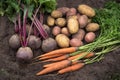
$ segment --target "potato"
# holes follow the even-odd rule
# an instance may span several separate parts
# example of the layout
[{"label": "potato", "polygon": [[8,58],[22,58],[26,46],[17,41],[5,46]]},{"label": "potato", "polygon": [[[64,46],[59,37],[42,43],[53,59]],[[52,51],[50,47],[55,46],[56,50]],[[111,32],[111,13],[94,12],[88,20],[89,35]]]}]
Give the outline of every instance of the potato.
[{"label": "potato", "polygon": [[62,27],[66,25],[66,20],[63,18],[58,18],[57,20],[56,18],[55,24],[58,26]]},{"label": "potato", "polygon": [[68,18],[68,22],[67,26],[70,33],[73,34],[77,33],[79,29],[78,21],[75,19],[74,18],[70,18],[69,20]]},{"label": "potato", "polygon": [[67,35],[65,36],[70,36],[70,34],[67,27],[65,27],[61,29],[61,33]]},{"label": "potato", "polygon": [[50,27],[48,25],[44,24],[43,27],[48,34],[50,34]]},{"label": "potato", "polygon": [[69,8],[67,7],[61,7],[56,9],[59,11],[64,15],[69,11]]},{"label": "potato", "polygon": [[55,19],[50,16],[48,16],[47,21],[48,26],[54,26],[55,22]]},{"label": "potato", "polygon": [[52,34],[55,36],[59,34],[60,34],[61,30],[62,29],[58,26],[55,26],[52,30]]},{"label": "potato", "polygon": [[69,47],[69,43],[70,41],[68,37],[66,35],[62,34],[58,34],[55,39],[56,39],[57,43],[59,47],[64,48]]},{"label": "potato", "polygon": [[95,16],[95,12],[94,9],[87,5],[83,4],[82,4],[78,6],[78,11],[82,14],[89,16],[87,17],[91,17]]},{"label": "potato", "polygon": [[83,28],[87,25],[88,21],[88,17],[85,15],[81,15],[83,16],[80,16],[78,20],[80,25],[80,28]]},{"label": "potato", "polygon": [[85,40],[88,44],[89,43],[94,41],[96,36],[95,33],[91,32],[88,32],[85,36]]},{"label": "potato", "polygon": [[70,8],[66,15],[67,17],[71,16],[76,15],[77,12],[75,8]]},{"label": "potato", "polygon": [[61,18],[62,16],[62,12],[61,12],[58,10],[54,10],[51,12],[51,16],[54,18]]},{"label": "potato", "polygon": [[43,39],[42,45],[42,49],[44,52],[48,52],[53,50],[57,48],[57,42],[52,38],[50,37],[48,38],[44,40]]},{"label": "potato", "polygon": [[90,31],[93,32],[98,30],[99,28],[99,24],[95,23],[89,23],[86,28],[86,31]]},{"label": "potato", "polygon": [[72,35],[72,38],[76,38],[80,40],[84,40],[83,39],[85,35],[85,31],[82,29],[78,29],[80,30],[76,33]]},{"label": "potato", "polygon": [[74,47],[78,47],[83,45],[83,42],[80,40],[76,38],[74,38],[70,40],[70,46]]},{"label": "potato", "polygon": [[67,20],[71,18],[76,19],[78,19],[78,16],[76,15],[72,15],[74,16],[69,16],[67,19]]}]

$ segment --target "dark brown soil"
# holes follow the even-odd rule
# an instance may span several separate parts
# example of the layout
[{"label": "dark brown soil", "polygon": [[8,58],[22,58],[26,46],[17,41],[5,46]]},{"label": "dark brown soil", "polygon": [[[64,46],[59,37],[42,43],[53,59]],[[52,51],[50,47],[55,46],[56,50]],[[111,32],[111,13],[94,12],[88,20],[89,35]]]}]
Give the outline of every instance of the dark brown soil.
[{"label": "dark brown soil", "polygon": [[[120,49],[117,50],[113,52],[107,54],[104,59],[99,62],[89,65],[87,65],[83,68],[80,70],[74,72],[63,74],[65,75],[56,75],[56,73],[57,72],[46,75],[40,76],[35,76],[35,73],[42,69],[42,64],[32,65],[33,66],[28,65],[27,67],[24,63],[21,67],[20,63],[19,65],[15,58],[15,53],[16,51],[11,49],[8,44],[8,41],[11,35],[14,34],[13,25],[6,17],[0,17],[0,80],[120,80]],[[73,7],[77,7],[77,5],[82,3],[87,4],[95,8],[98,8],[103,7],[104,3],[109,0],[58,0],[58,7],[64,6]],[[35,51],[35,55],[41,54],[40,53],[40,49],[39,51]]]}]

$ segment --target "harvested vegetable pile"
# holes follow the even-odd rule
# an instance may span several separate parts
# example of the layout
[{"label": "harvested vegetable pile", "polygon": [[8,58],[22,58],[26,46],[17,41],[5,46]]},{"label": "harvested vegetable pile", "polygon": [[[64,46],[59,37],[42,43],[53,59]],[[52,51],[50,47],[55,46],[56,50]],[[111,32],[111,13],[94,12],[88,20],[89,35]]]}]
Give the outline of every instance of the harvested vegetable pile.
[{"label": "harvested vegetable pile", "polygon": [[47,64],[42,67],[46,67],[41,71],[36,74],[37,75],[41,75],[55,71],[58,71],[58,74],[62,74],[68,72],[77,70],[85,66],[86,65],[96,62],[101,61],[99,60],[103,59],[105,54],[110,52],[116,49],[120,48],[120,26],[119,28],[120,22],[120,16],[119,18],[120,10],[120,4],[118,4],[115,2],[108,2],[105,6],[104,8],[95,11],[97,12],[95,17],[94,17],[93,21],[99,24],[100,26],[100,35],[96,38],[94,42],[78,47],[74,47],[64,48],[52,51],[39,56],[34,59],[37,59],[43,62],[53,62],[48,64]]}]

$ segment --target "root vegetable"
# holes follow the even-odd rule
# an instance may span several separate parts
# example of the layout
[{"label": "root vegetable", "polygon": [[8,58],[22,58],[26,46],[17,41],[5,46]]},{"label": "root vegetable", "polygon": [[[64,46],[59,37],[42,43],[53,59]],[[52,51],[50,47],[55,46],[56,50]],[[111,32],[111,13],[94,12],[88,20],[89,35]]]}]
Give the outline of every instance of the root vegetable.
[{"label": "root vegetable", "polygon": [[[31,26],[28,24],[26,26],[26,30],[27,34],[28,34]],[[30,34],[33,34],[33,30],[32,28]]]},{"label": "root vegetable", "polygon": [[48,26],[54,26],[55,22],[55,19],[50,16],[48,16],[47,21]]},{"label": "root vegetable", "polygon": [[65,27],[61,29],[61,33],[67,35],[65,36],[70,36],[70,34],[68,30],[69,29]]},{"label": "root vegetable", "polygon": [[82,29],[78,29],[80,30],[76,33],[72,35],[72,38],[76,38],[80,40],[84,40],[83,39],[85,35],[85,31]]},{"label": "root vegetable", "polygon": [[58,10],[54,10],[53,12],[52,10],[51,16],[54,18],[61,18],[62,16],[62,12],[61,12]]},{"label": "root vegetable", "polygon": [[56,39],[57,43],[59,46],[60,47],[64,48],[69,47],[69,41],[70,41],[68,37],[67,36],[63,34],[58,34],[60,35],[57,35],[55,39]]},{"label": "root vegetable", "polygon": [[43,39],[42,45],[42,49],[44,52],[48,52],[53,50],[57,48],[57,44],[55,40],[52,38],[48,38],[44,40]]},{"label": "root vegetable", "polygon": [[52,34],[55,36],[59,34],[60,34],[61,28],[59,26],[55,26],[52,30]]},{"label": "root vegetable", "polygon": [[69,8],[67,7],[61,7],[56,9],[61,12],[62,12],[63,16],[64,15],[69,11]]},{"label": "root vegetable", "polygon": [[80,40],[76,38],[74,38],[70,40],[70,45],[73,47],[78,47],[83,45],[83,42]]},{"label": "root vegetable", "polygon": [[77,33],[79,29],[78,21],[76,19],[71,18],[67,20],[69,21],[68,22],[67,26],[70,33],[73,34]]},{"label": "root vegetable", "polygon": [[87,17],[91,17],[95,16],[95,12],[94,9],[87,5],[83,4],[78,6],[78,11],[82,14],[89,16]]},{"label": "root vegetable", "polygon": [[14,49],[16,49],[20,47],[20,39],[18,35],[16,34],[15,34],[11,36],[9,40],[9,46]]},{"label": "root vegetable", "polygon": [[31,59],[32,59],[33,55],[33,53],[30,47],[20,47],[17,52],[16,55],[17,59],[23,61],[21,60],[28,61]]},{"label": "root vegetable", "polygon": [[88,21],[88,17],[85,15],[81,15],[83,16],[80,16],[78,20],[80,25],[80,28],[83,28],[87,25]]},{"label": "root vegetable", "polygon": [[45,30],[49,35],[51,31],[50,32],[50,27],[48,25],[44,24],[43,26]]},{"label": "root vegetable", "polygon": [[75,8],[70,8],[66,15],[67,17],[71,16],[76,15],[77,12]]},{"label": "root vegetable", "polygon": [[95,33],[91,32],[88,32],[85,36],[85,41],[88,43],[93,42],[96,36]]},{"label": "root vegetable", "polygon": [[40,38],[33,35],[32,34],[29,38],[28,45],[30,48],[35,49],[36,49],[40,48],[41,44],[41,39]]},{"label": "root vegetable", "polygon": [[93,32],[98,30],[99,29],[99,25],[96,23],[89,23],[86,28],[86,31],[90,31]]},{"label": "root vegetable", "polygon": [[62,27],[66,25],[66,20],[63,18],[58,18],[57,20],[56,18],[55,24],[58,26]]}]

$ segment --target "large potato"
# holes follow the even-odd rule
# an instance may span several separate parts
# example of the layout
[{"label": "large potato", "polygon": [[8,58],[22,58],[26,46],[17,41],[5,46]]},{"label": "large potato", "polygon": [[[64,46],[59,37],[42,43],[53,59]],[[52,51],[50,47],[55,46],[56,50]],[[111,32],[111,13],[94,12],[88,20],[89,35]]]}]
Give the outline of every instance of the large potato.
[{"label": "large potato", "polygon": [[62,34],[58,34],[55,39],[56,39],[57,43],[58,43],[59,47],[66,48],[64,47],[69,47],[69,43],[70,41],[68,37],[66,35]]},{"label": "large potato", "polygon": [[55,22],[55,19],[50,16],[48,16],[47,21],[48,26],[54,26]]},{"label": "large potato", "polygon": [[83,16],[80,16],[78,20],[80,25],[80,28],[84,28],[88,23],[88,17],[85,15],[81,15]]},{"label": "large potato", "polygon": [[69,17],[67,26],[70,33],[73,34],[77,33],[79,29],[79,25],[77,19],[71,18],[70,19]]},{"label": "large potato", "polygon": [[82,29],[78,29],[80,30],[76,33],[72,35],[72,38],[77,38],[79,40],[83,40],[83,39],[85,35],[85,31]]},{"label": "large potato", "polygon": [[89,16],[87,17],[91,17],[95,16],[95,12],[94,9],[87,5],[83,4],[78,6],[78,11],[82,14]]},{"label": "large potato", "polygon": [[98,30],[99,29],[99,25],[96,23],[89,23],[86,28],[86,31],[92,31],[93,32]]},{"label": "large potato", "polygon": [[61,12],[58,10],[53,10],[51,14],[52,17],[54,18],[58,18],[62,17],[62,12]]},{"label": "large potato", "polygon": [[55,24],[58,26],[62,27],[66,25],[66,20],[63,18],[58,18],[57,20],[56,18]]}]

